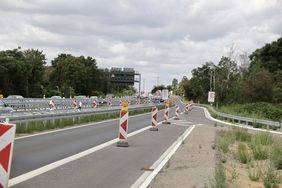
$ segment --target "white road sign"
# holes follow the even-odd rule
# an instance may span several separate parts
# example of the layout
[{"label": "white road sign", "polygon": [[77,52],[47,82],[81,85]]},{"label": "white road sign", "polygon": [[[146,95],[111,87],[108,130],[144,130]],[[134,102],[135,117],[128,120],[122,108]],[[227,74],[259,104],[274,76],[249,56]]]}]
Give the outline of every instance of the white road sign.
[{"label": "white road sign", "polygon": [[215,100],[215,92],[209,92],[208,95],[208,102],[214,102]]}]

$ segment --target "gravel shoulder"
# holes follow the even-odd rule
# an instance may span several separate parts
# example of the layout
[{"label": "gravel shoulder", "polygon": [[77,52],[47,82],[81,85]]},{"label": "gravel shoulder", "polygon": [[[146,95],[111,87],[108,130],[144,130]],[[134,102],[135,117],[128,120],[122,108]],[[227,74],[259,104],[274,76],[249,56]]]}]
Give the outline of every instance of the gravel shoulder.
[{"label": "gravel shoulder", "polygon": [[210,185],[210,181],[213,179],[215,163],[216,163],[215,151],[212,147],[214,143],[215,138],[217,129],[213,126],[209,125],[197,125],[195,128],[182,144],[177,151],[151,183],[149,186],[151,188],[172,188],[170,187],[178,188],[187,187],[196,188],[200,188]]}]

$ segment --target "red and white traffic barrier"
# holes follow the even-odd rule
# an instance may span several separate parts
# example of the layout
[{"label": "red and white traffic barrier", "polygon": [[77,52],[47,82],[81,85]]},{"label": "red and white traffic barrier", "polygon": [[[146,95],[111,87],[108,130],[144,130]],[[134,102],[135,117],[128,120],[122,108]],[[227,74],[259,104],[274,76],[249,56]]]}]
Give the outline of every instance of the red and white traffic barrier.
[{"label": "red and white traffic barrier", "polygon": [[112,105],[112,100],[110,99],[108,99],[108,106],[111,107]]},{"label": "red and white traffic barrier", "polygon": [[10,172],[11,165],[12,159],[13,149],[15,133],[16,125],[14,124],[2,123],[4,124],[0,124],[0,188],[8,188],[8,183]]},{"label": "red and white traffic barrier", "polygon": [[193,103],[191,103],[189,107],[190,112],[193,108]]},{"label": "red and white traffic barrier", "polygon": [[55,102],[52,100],[50,100],[49,104],[50,110],[54,110],[55,108]]},{"label": "red and white traffic barrier", "polygon": [[95,99],[93,102],[93,108],[96,108],[97,107],[97,103]]},{"label": "red and white traffic barrier", "polygon": [[122,105],[122,109],[120,113],[119,130],[119,137],[118,135],[119,141],[117,142],[117,146],[122,147],[128,147],[129,145],[127,141],[128,125],[128,104],[127,102],[123,102],[127,104],[124,104]]},{"label": "red and white traffic barrier", "polygon": [[188,114],[189,109],[189,105],[190,104],[186,103],[185,108],[185,113]]},{"label": "red and white traffic barrier", "polygon": [[73,102],[73,108],[76,109],[77,109],[78,105],[77,107],[77,103],[75,99]]},{"label": "red and white traffic barrier", "polygon": [[169,107],[166,107],[164,113],[164,121],[161,123],[166,124],[170,124],[169,120],[168,122],[169,114]]},{"label": "red and white traffic barrier", "polygon": [[152,119],[151,117],[152,121],[152,128],[151,126],[150,131],[158,131],[157,125],[158,119],[158,109],[155,105],[153,108],[152,106]]},{"label": "red and white traffic barrier", "polygon": [[175,112],[175,118],[173,119],[178,120],[179,120],[179,107],[180,106],[176,105]]}]

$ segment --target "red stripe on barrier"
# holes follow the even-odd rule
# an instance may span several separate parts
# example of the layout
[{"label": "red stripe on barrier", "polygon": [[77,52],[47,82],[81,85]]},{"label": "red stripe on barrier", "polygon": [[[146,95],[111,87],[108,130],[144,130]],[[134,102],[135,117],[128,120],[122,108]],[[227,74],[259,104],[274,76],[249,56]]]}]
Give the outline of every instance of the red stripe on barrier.
[{"label": "red stripe on barrier", "polygon": [[157,114],[153,115],[153,117],[156,121],[157,119]]},{"label": "red stripe on barrier", "polygon": [[5,133],[11,128],[13,127],[9,125],[0,125],[0,136],[1,136]]},{"label": "red stripe on barrier", "polygon": [[9,163],[10,153],[12,143],[11,143],[7,145],[4,149],[0,151],[0,166],[1,164],[7,173],[8,171],[8,167]]},{"label": "red stripe on barrier", "polygon": [[123,139],[124,141],[125,137],[120,133],[119,135],[119,139]]},{"label": "red stripe on barrier", "polygon": [[127,120],[125,121],[121,124],[121,126],[124,130],[125,131],[127,132]]}]

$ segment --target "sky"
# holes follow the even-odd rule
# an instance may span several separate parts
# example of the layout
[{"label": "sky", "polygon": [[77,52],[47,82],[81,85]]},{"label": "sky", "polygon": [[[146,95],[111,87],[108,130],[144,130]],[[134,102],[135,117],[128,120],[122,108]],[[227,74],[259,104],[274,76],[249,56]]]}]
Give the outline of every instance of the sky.
[{"label": "sky", "polygon": [[14,49],[20,46],[24,49],[32,48],[42,50],[46,55],[48,63],[60,53],[69,53],[76,56],[84,55],[94,57],[97,61],[98,67],[102,68],[119,67],[130,67],[142,74],[141,90],[150,91],[154,85],[161,84],[167,85],[171,84],[173,78],[181,80],[184,75],[191,79],[191,71],[195,68],[200,67],[206,62],[213,62],[217,64],[222,56],[228,56],[230,49],[234,48],[234,59],[241,54],[250,54],[256,49],[261,47],[266,43],[276,40],[282,36],[282,0],[0,0],[0,50]]}]

